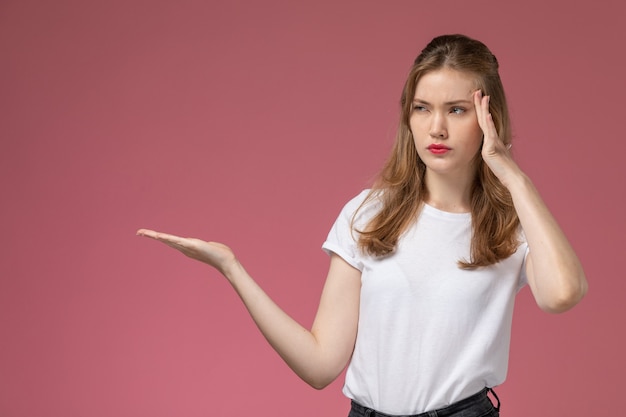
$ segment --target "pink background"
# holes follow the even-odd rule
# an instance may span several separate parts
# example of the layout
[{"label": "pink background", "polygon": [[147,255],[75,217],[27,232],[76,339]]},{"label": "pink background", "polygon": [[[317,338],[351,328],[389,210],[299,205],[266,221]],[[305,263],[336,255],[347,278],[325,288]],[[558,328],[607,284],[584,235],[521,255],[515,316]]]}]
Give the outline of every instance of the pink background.
[{"label": "pink background", "polygon": [[471,2],[379,1],[85,1],[4,0],[0,5],[0,231],[0,416],[246,416],[346,416],[349,402],[340,393],[343,376],[326,390],[316,391],[297,379],[265,342],[227,283],[215,272],[160,245],[134,236],[140,226],[230,243],[249,270],[284,309],[308,327],[312,321],[329,259],[319,248],[343,203],[369,184],[391,148],[399,95],[411,61],[432,36],[458,31],[483,40],[499,58],[514,121],[516,157],[542,193],[584,262],[591,292],[576,309],[554,317],[538,310],[526,288],[517,299],[509,379],[499,390],[505,416],[550,415],[574,417],[609,413],[611,403],[621,397],[626,369],[624,255],[624,119],[624,15],[619,2],[577,1]]}]

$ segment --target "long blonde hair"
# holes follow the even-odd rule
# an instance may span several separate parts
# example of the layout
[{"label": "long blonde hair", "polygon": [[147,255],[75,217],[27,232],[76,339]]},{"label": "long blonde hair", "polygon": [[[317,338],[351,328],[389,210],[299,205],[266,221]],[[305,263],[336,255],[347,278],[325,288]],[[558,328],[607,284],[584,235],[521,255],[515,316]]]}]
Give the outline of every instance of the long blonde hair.
[{"label": "long blonde hair", "polygon": [[[375,256],[384,256],[393,252],[400,237],[415,220],[420,208],[428,196],[424,181],[426,167],[417,154],[409,123],[414,95],[418,81],[426,73],[444,68],[448,68],[472,74],[476,79],[476,88],[490,97],[490,111],[500,139],[507,145],[511,142],[511,131],[509,114],[504,91],[498,71],[498,61],[483,43],[463,35],[444,35],[435,38],[425,47],[415,61],[410,71],[401,96],[401,114],[394,147],[376,182],[363,205],[375,198],[381,198],[382,208],[359,233],[358,245],[365,252]],[[519,243],[517,237],[519,221],[509,192],[485,164],[482,157],[478,154],[477,171],[471,190],[472,239],[469,260],[459,260],[459,268],[470,269],[491,265],[510,256],[516,250]]]}]

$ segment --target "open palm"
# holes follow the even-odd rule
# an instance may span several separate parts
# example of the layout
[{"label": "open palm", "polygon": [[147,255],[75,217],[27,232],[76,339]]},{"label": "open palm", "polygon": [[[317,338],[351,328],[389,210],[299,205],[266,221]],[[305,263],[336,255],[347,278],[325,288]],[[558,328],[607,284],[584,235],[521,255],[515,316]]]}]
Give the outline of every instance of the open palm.
[{"label": "open palm", "polygon": [[136,235],[147,237],[161,242],[179,251],[190,258],[209,264],[223,273],[226,267],[235,260],[235,255],[229,247],[223,244],[215,242],[208,242],[195,238],[186,238],[146,229],[139,229]]}]

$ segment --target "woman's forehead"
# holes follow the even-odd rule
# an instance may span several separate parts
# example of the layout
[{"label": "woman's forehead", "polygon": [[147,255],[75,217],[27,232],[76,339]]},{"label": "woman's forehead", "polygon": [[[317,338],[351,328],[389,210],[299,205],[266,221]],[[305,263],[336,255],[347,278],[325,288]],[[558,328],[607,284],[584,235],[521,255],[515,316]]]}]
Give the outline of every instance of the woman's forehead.
[{"label": "woman's forehead", "polygon": [[418,80],[413,98],[428,101],[429,99],[440,101],[451,101],[468,98],[477,88],[477,77],[472,73],[455,70],[447,68],[431,71],[421,76]]}]

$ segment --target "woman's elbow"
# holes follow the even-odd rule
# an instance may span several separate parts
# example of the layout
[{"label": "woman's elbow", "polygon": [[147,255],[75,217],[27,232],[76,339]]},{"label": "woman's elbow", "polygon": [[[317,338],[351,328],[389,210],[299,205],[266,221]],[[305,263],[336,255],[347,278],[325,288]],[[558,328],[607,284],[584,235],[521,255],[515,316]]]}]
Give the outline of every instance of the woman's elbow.
[{"label": "woman's elbow", "polygon": [[580,302],[588,292],[588,284],[583,274],[577,281],[576,285],[569,285],[566,287],[555,293],[543,300],[537,300],[539,306],[543,311],[554,314],[562,313],[568,311]]},{"label": "woman's elbow", "polygon": [[317,390],[321,390],[325,388],[333,382],[336,378],[337,377],[323,376],[317,376],[319,377],[305,379],[304,381],[313,388]]},{"label": "woman's elbow", "polygon": [[321,390],[327,387],[333,381],[315,381],[315,382],[308,383],[311,387],[317,390]]},{"label": "woman's elbow", "polygon": [[320,366],[305,375],[300,375],[301,379],[313,388],[317,390],[321,390],[325,388],[336,380],[343,370],[343,366],[336,365],[338,366]]}]

